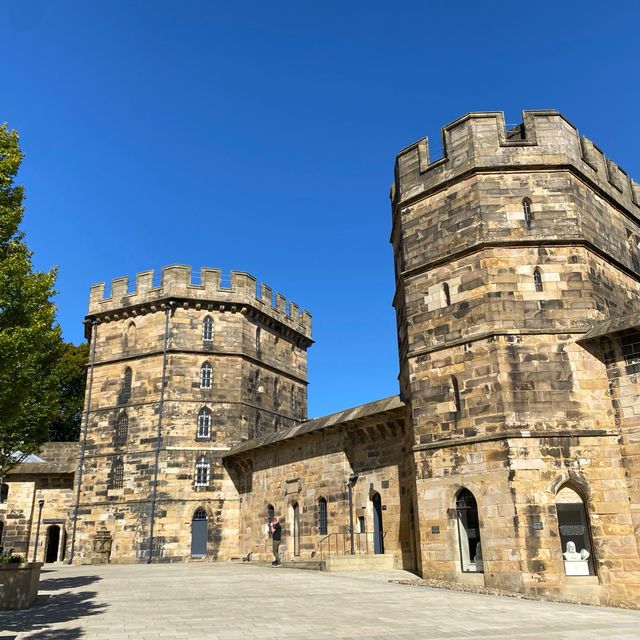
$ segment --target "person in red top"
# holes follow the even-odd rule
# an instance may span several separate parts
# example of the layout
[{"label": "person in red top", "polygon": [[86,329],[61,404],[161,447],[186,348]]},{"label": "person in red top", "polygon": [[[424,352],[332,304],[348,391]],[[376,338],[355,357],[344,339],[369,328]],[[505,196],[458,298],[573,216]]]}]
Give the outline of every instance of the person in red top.
[{"label": "person in red top", "polygon": [[272,566],[281,566],[280,556],[279,553],[279,549],[281,542],[282,531],[281,526],[277,518],[273,517],[270,523],[270,535],[272,539],[274,560],[272,563]]}]

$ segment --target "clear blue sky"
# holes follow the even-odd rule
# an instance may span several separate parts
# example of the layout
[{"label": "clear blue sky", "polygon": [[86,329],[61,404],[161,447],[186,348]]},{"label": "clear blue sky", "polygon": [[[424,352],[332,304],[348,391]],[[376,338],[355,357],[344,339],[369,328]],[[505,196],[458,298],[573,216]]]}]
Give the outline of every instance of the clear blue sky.
[{"label": "clear blue sky", "polygon": [[519,122],[521,109],[558,108],[633,177],[640,180],[639,2],[446,2],[225,2],[111,0],[103,2],[0,1],[0,119],[19,131],[26,156],[20,178],[27,191],[25,230],[38,269],[58,264],[59,318],[67,340],[80,342],[90,284],[173,263],[249,271],[313,313],[315,345],[309,350],[310,416],[316,416],[397,393],[397,365],[388,195],[396,152],[424,135],[439,139],[439,127],[472,110],[504,110],[508,122]]}]

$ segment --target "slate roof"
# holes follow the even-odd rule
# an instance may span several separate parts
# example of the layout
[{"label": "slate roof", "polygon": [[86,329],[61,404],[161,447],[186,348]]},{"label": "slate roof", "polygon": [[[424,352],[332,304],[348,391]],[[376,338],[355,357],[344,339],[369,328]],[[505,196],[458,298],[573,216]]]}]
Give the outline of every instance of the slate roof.
[{"label": "slate roof", "polygon": [[579,338],[576,342],[581,342],[616,333],[633,328],[640,327],[640,313],[632,313],[605,320],[594,324],[589,331]]},{"label": "slate roof", "polygon": [[305,434],[348,423],[371,416],[396,410],[405,406],[398,395],[364,404],[319,418],[307,421],[288,429],[270,433],[261,437],[246,441],[236,446],[226,453],[224,457],[228,458],[233,456]]}]

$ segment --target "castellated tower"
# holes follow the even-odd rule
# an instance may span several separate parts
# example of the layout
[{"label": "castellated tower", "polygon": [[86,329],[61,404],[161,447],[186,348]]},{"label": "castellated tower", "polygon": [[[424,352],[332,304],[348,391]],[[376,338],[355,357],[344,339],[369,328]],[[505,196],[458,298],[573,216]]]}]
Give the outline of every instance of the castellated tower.
[{"label": "castellated tower", "polygon": [[[622,409],[613,402],[607,355],[598,341],[589,341],[588,330],[603,320],[640,312],[640,188],[557,111],[525,111],[522,124],[507,130],[501,113],[470,113],[442,129],[444,157],[431,163],[426,138],[403,150],[397,157],[392,197],[396,290],[394,304],[397,313],[401,393],[410,410],[409,446],[413,449],[419,561],[423,576],[491,585],[517,591],[576,594],[584,601],[629,603],[640,591],[639,550],[634,528],[640,531],[640,474],[637,420],[634,436]],[[580,577],[569,575],[576,567],[563,564],[562,552],[568,542],[591,552]]]},{"label": "castellated tower", "polygon": [[105,284],[93,286],[85,323],[92,350],[87,397],[87,425],[76,482],[80,488],[75,526],[75,562],[104,561],[110,547],[110,562],[171,561],[200,556],[223,560],[237,554],[239,507],[238,494],[221,461],[224,453],[244,440],[295,425],[307,418],[307,349],[311,344],[311,316],[281,296],[262,284],[257,295],[255,278],[245,273],[232,272],[230,286],[222,286],[219,270],[201,269],[200,284],[191,284],[191,268],[177,265],[163,268],[160,287],[153,286],[153,272],[139,273],[132,292],[125,277],[113,281],[109,298],[104,298]]}]

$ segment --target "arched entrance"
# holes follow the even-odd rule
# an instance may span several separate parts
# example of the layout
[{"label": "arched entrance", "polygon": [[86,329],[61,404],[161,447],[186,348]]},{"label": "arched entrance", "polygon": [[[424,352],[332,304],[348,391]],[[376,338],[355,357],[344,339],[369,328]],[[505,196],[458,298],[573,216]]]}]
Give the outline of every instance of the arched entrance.
[{"label": "arched entrance", "polygon": [[456,499],[456,508],[460,554],[461,568],[463,572],[483,572],[483,565],[480,534],[478,510],[476,501],[472,493],[463,487],[458,493]]},{"label": "arched entrance", "polygon": [[373,507],[373,528],[374,554],[384,554],[384,534],[381,498],[380,494],[376,492],[371,498]]},{"label": "arched entrance", "polygon": [[298,503],[294,503],[292,507],[292,511],[293,517],[292,516],[293,539],[294,551],[293,549],[294,556],[300,556],[300,516],[299,507]]},{"label": "arched entrance", "polygon": [[192,519],[192,529],[191,552],[191,557],[205,557],[207,553],[208,527],[208,518],[205,510],[200,506],[195,512]]},{"label": "arched entrance", "polygon": [[52,563],[58,560],[61,536],[61,529],[59,525],[52,525],[47,528],[45,555],[45,563]]}]

